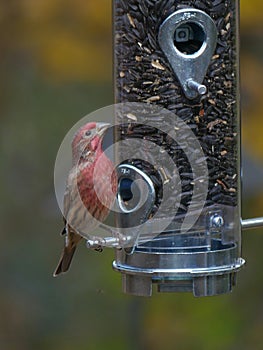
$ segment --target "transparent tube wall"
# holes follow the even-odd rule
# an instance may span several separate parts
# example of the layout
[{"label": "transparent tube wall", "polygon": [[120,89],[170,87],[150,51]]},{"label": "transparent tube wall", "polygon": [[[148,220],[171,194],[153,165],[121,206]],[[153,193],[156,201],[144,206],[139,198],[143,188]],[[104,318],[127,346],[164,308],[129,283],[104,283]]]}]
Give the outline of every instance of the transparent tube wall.
[{"label": "transparent tube wall", "polygon": [[[165,187],[170,181],[174,181],[170,194],[158,215],[156,220],[167,217],[173,217],[169,225],[149,241],[138,243],[135,252],[151,252],[174,254],[231,250],[224,264],[235,265],[240,256],[241,231],[240,222],[240,122],[239,99],[239,47],[238,26],[239,20],[238,1],[232,0],[213,1],[201,0],[172,1],[168,0],[113,0],[114,11],[115,97],[117,103],[123,104],[116,114],[116,121],[119,125],[119,136],[124,142],[119,150],[119,154],[127,152],[125,141],[132,139],[140,139],[135,160],[129,155],[127,162],[139,168],[152,178],[156,194],[150,217],[154,217],[161,206],[165,191]],[[217,36],[214,49],[206,68],[200,85],[206,89],[189,97],[185,91],[186,85],[177,70],[188,72],[188,64],[175,66],[174,59],[164,50],[160,41],[160,28],[167,19],[178,11],[186,11],[181,26],[175,26],[174,39],[175,51],[191,61],[207,44],[208,33],[188,15],[189,9],[199,10],[210,17],[215,26]],[[162,152],[149,152],[149,142],[155,143],[162,148]],[[185,220],[195,220],[189,231],[182,230]],[[148,106],[144,110],[133,106],[128,103],[142,103]],[[186,125],[186,129],[178,127],[178,120]],[[168,153],[169,159],[168,166],[163,160]],[[200,193],[206,183],[205,196]],[[217,266],[218,262],[213,261],[211,267]],[[200,55],[200,68],[204,58]],[[124,259],[118,256],[117,263]],[[170,166],[170,159],[174,164],[174,168]],[[129,222],[129,215],[124,219]],[[184,132],[187,128],[191,133]],[[138,155],[141,151],[141,161]],[[159,108],[165,109],[160,112]]]}]

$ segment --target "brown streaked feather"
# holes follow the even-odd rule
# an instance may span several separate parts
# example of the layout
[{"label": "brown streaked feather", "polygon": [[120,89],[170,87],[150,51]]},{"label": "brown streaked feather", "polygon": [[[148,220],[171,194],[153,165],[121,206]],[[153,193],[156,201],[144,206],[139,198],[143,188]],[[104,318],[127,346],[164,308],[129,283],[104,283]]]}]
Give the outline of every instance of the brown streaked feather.
[{"label": "brown streaked feather", "polygon": [[74,254],[76,249],[76,246],[72,248],[66,247],[64,249],[62,255],[59,261],[58,265],[55,270],[53,274],[54,277],[58,276],[59,274],[64,273],[68,271]]},{"label": "brown streaked feather", "polygon": [[82,238],[79,234],[75,233],[75,232],[68,224],[64,229],[67,235],[66,238],[66,243],[62,253],[61,257],[57,266],[53,274],[54,277],[58,276],[59,274],[64,273],[68,271],[74,254],[76,249],[77,245]]}]

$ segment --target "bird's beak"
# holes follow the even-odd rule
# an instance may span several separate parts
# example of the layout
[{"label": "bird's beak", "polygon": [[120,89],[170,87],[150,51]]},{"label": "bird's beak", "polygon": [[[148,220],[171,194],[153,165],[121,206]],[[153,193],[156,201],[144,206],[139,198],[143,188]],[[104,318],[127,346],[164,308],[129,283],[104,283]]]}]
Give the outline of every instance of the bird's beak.
[{"label": "bird's beak", "polygon": [[106,131],[111,125],[112,124],[106,123],[97,123],[96,130],[97,128],[97,132],[100,137],[104,136],[104,135]]}]

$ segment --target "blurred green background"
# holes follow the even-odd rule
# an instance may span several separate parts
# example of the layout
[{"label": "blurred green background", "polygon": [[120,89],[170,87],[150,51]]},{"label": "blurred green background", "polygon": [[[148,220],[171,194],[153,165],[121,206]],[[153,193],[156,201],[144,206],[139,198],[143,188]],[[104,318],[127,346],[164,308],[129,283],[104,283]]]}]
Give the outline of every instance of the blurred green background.
[{"label": "blurred green background", "polygon": [[[258,350],[263,348],[263,253],[263,230],[243,232],[243,255],[247,262],[246,267],[240,272],[237,287],[231,295],[201,299],[195,299],[191,294],[156,294],[149,300],[122,295],[120,275],[112,271],[113,251],[107,250],[102,254],[87,251],[83,245],[78,250],[70,273],[62,278],[53,279],[52,273],[60,254],[63,242],[59,234],[62,223],[53,188],[53,168],[59,145],[67,131],[81,118],[90,112],[113,102],[111,72],[111,5],[109,0],[0,0],[0,46],[1,172],[1,208],[0,212],[1,244],[0,264],[1,274],[0,305],[0,350],[42,350],[123,349],[127,350],[192,349]],[[244,189],[243,216],[249,217],[263,214],[263,92],[263,3],[259,0],[241,0],[242,88]]]}]

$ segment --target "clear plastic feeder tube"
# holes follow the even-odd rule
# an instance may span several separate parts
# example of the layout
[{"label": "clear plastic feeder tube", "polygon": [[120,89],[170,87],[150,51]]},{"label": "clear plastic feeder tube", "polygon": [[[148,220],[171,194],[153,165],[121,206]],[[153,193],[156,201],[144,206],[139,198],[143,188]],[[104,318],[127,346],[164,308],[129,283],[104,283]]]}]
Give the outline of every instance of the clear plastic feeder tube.
[{"label": "clear plastic feeder tube", "polygon": [[241,258],[240,128],[239,91],[239,2],[233,0],[211,1],[201,0],[197,1],[114,0],[114,32],[116,123],[118,127],[116,138],[122,141],[116,156],[120,158],[118,199],[120,211],[117,215],[118,226],[133,229],[135,233],[132,247],[116,251],[115,269],[123,274],[123,288],[125,292],[138,295],[151,295],[153,282],[157,284],[159,291],[192,291],[196,296],[220,294],[231,291],[238,269],[245,263]]}]

